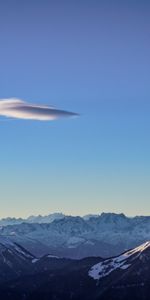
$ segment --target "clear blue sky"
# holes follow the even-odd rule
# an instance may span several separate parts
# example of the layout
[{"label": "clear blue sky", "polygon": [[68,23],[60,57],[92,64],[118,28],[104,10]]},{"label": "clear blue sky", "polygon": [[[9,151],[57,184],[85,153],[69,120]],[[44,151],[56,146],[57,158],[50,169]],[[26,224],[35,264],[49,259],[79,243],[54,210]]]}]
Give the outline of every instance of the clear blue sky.
[{"label": "clear blue sky", "polygon": [[17,120],[0,122],[0,217],[9,216],[26,216],[32,214],[46,214],[56,211],[74,214],[99,213],[103,211],[123,212],[129,215],[142,214],[150,214],[150,37],[150,1],[126,0],[127,1],[87,0],[66,1],[30,0],[23,1],[11,0],[1,0],[0,5],[0,98],[17,97],[33,103],[50,104],[63,109],[79,113],[81,117],[77,119],[69,119],[50,122],[42,122]]}]

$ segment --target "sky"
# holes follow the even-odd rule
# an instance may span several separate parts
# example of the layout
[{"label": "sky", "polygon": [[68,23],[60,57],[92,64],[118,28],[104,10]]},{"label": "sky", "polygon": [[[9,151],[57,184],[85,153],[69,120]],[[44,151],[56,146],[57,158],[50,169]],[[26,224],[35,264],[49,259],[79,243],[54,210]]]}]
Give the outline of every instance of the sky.
[{"label": "sky", "polygon": [[150,1],[144,0],[111,1],[107,0],[53,0],[28,0],[24,1],[10,0],[0,0],[0,99],[16,97],[25,101],[42,105],[52,105],[59,109],[79,113],[80,118],[49,121],[21,120],[5,118],[0,118],[0,217],[12,216],[25,217],[34,214],[47,214],[58,211],[74,215],[83,215],[89,213],[114,212],[118,213],[122,212],[128,215],[150,215],[150,84]]}]

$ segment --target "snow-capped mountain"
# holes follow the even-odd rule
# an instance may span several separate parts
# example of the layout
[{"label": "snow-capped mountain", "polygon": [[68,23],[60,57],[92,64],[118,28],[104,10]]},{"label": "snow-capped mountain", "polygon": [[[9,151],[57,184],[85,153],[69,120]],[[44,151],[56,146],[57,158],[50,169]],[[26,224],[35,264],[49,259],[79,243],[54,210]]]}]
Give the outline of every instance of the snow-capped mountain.
[{"label": "snow-capped mountain", "polygon": [[40,256],[50,253],[60,257],[81,258],[89,256],[95,256],[108,257],[117,255],[131,248],[135,247],[148,240],[150,240],[150,217],[141,216],[132,218],[127,217],[123,214],[103,213],[98,216],[91,216],[87,218],[67,216],[63,217],[61,214],[59,218],[55,219],[51,222],[41,222],[37,223],[33,222],[32,223],[24,222],[20,224],[9,225],[0,227],[0,236],[5,236],[11,238],[11,240],[18,243],[35,255]]},{"label": "snow-capped mountain", "polygon": [[140,300],[145,299],[149,300],[150,288],[150,242],[146,242],[138,247],[126,252],[119,256],[101,261],[95,265],[89,270],[88,275],[96,281],[100,289],[99,292],[99,298],[104,300],[109,299],[115,300],[136,299]]},{"label": "snow-capped mountain", "polygon": [[89,276],[96,280],[99,280],[109,275],[117,270],[125,270],[132,267],[132,271],[134,266],[141,261],[141,264],[144,264],[147,260],[147,262],[150,261],[150,242],[147,242],[143,244],[116,257],[104,260],[97,264],[93,266],[89,272]]}]

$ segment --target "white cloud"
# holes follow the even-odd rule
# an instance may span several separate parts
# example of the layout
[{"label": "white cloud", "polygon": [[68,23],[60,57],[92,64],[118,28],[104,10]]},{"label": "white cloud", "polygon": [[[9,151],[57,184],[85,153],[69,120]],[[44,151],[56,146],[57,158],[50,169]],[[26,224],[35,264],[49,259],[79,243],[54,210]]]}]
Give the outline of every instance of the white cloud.
[{"label": "white cloud", "polygon": [[77,114],[57,109],[53,107],[49,106],[38,105],[25,102],[25,101],[18,99],[13,98],[9,99],[1,99],[0,102],[0,115],[3,116],[12,118],[23,119],[29,119],[33,120],[46,121],[53,120],[65,117],[68,117],[77,116]]}]

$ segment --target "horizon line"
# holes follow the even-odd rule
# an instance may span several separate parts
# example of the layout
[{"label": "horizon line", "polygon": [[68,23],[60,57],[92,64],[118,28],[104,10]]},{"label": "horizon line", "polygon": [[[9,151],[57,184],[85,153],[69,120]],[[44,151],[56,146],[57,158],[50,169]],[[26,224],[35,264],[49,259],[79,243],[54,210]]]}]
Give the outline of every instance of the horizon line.
[{"label": "horizon line", "polygon": [[98,216],[97,217],[102,215],[103,214],[107,214],[122,215],[128,218],[143,217],[150,217],[150,213],[149,215],[143,214],[128,215],[128,214],[122,212],[118,212],[104,211],[97,213],[92,213],[78,214],[65,213],[57,211],[56,211],[45,214],[33,214],[35,213],[25,216],[26,217],[20,216],[13,216],[15,215],[9,216],[3,216],[5,217],[0,216],[0,220],[9,219],[13,219],[20,220],[18,219],[26,220],[32,217],[47,217],[51,215],[58,214],[62,215],[61,214],[65,217],[79,217],[83,218],[90,215],[94,217]]}]

